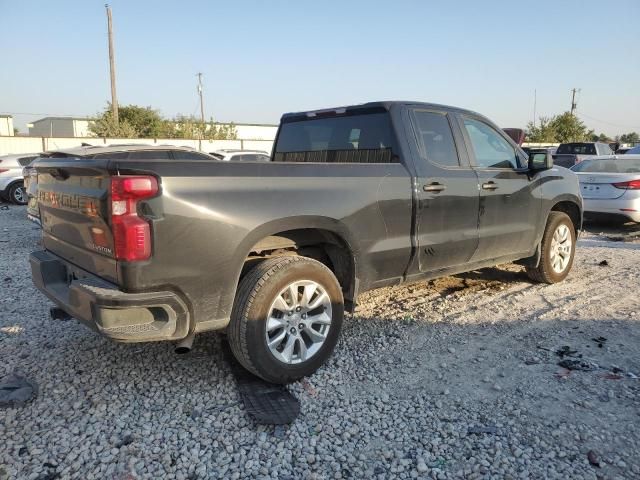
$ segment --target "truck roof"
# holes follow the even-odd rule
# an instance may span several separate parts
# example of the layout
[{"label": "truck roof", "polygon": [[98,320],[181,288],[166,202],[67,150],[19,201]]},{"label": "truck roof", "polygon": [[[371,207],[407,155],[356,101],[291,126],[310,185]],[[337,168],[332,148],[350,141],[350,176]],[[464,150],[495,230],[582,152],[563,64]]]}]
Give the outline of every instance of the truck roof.
[{"label": "truck roof", "polygon": [[419,107],[431,109],[451,111],[462,113],[472,114],[476,116],[485,117],[476,112],[456,107],[432,103],[416,101],[407,101],[395,100],[393,101],[377,101],[360,104],[314,110],[286,113],[282,115],[282,120],[292,119],[300,116],[311,117],[344,113],[348,111],[369,110],[377,110],[381,109],[389,111],[394,106],[399,105],[404,106]]}]

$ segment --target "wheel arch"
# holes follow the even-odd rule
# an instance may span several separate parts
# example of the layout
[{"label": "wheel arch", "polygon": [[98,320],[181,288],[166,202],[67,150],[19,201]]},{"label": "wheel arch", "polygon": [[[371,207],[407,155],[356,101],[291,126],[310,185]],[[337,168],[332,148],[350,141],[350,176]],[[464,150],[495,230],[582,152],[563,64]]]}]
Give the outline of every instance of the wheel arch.
[{"label": "wheel arch", "polygon": [[255,263],[274,256],[292,254],[313,258],[325,264],[336,276],[342,288],[347,310],[351,311],[355,305],[358,281],[357,269],[358,265],[356,241],[345,226],[340,222],[330,218],[302,216],[269,222],[258,227],[246,236],[238,250],[239,262],[242,266],[237,278],[238,283]]}]

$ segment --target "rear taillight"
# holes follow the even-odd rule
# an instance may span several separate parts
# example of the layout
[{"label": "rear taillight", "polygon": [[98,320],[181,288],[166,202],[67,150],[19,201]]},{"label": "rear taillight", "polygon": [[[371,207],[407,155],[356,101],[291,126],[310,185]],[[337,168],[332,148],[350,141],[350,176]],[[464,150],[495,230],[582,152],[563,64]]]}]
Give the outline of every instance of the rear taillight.
[{"label": "rear taillight", "polygon": [[9,171],[9,169],[4,169],[0,168],[0,173],[3,173]]},{"label": "rear taillight", "polygon": [[111,220],[113,232],[116,259],[127,261],[137,261],[149,259],[151,255],[151,235],[149,222],[138,216],[137,205],[139,201],[156,195],[158,191],[157,179],[152,176],[113,176],[111,180]]},{"label": "rear taillight", "polygon": [[636,179],[638,180],[634,180],[626,182],[613,183],[612,185],[617,188],[621,189],[632,190],[640,190],[640,179]]}]

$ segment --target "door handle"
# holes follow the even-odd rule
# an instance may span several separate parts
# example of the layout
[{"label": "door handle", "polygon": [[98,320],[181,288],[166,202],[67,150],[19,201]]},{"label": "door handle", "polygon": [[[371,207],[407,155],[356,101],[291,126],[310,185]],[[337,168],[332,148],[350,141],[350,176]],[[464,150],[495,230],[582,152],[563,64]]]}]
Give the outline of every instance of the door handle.
[{"label": "door handle", "polygon": [[441,184],[437,182],[434,182],[430,184],[425,184],[423,187],[423,191],[428,192],[434,193],[438,193],[446,189],[446,186]]},{"label": "door handle", "polygon": [[487,182],[482,184],[482,188],[486,190],[495,190],[499,188],[497,184],[495,182],[491,181]]}]

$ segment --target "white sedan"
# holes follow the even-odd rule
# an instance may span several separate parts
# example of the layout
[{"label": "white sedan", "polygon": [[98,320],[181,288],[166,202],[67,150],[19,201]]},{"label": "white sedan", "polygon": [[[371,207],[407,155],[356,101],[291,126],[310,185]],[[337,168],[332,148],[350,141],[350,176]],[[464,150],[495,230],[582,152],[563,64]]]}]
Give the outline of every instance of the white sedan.
[{"label": "white sedan", "polygon": [[578,176],[580,184],[580,189],[584,202],[584,211],[587,215],[591,213],[604,214],[613,218],[617,217],[629,221],[640,222],[640,155],[626,154],[618,156],[593,157],[582,161],[571,168]]}]

